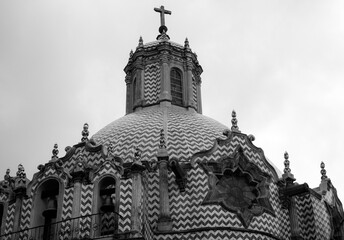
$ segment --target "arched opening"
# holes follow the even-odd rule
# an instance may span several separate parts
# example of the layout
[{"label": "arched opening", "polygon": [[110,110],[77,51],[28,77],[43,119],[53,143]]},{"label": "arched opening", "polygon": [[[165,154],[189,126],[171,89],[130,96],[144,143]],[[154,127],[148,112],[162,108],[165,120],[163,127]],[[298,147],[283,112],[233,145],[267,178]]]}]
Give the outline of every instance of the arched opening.
[{"label": "arched opening", "polygon": [[172,68],[170,74],[171,85],[171,89],[172,103],[178,105],[182,105],[183,103],[183,96],[182,77],[182,72],[177,68]]},{"label": "arched opening", "polygon": [[36,231],[35,235],[39,234],[42,239],[54,239],[54,236],[53,236],[57,229],[55,229],[57,220],[59,204],[59,198],[60,186],[59,182],[55,179],[50,179],[43,182],[38,188],[35,197],[33,216],[33,222],[32,224],[34,227],[41,226],[34,231]]},{"label": "arched opening", "polygon": [[109,235],[109,234],[113,234],[114,232],[117,228],[117,220],[115,212],[116,212],[116,181],[114,177],[108,176],[102,179],[99,183],[99,187],[98,200],[99,210],[101,214],[100,217],[100,236]]}]

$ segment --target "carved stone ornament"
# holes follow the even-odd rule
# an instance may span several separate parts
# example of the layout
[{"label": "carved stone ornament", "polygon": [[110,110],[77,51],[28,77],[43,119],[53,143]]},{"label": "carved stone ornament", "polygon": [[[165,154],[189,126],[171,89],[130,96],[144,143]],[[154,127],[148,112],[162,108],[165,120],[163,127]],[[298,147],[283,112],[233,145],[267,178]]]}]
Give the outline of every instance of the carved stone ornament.
[{"label": "carved stone ornament", "polygon": [[274,211],[269,201],[269,180],[270,176],[263,172],[254,164],[250,162],[245,156],[241,148],[239,148],[233,155],[219,160],[215,162],[199,163],[208,176],[209,191],[202,204],[219,204],[226,210],[235,213],[246,228],[249,226],[251,221],[254,216],[259,216],[265,212],[274,216],[275,216]]}]

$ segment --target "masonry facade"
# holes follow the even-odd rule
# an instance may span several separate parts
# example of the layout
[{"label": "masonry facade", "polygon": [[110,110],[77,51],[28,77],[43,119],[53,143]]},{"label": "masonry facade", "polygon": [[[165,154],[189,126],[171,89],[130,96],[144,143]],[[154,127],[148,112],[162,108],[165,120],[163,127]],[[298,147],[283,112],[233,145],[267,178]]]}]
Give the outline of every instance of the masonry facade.
[{"label": "masonry facade", "polygon": [[88,124],[83,126],[81,142],[66,148],[65,156],[59,156],[58,145],[54,146],[52,158],[48,163],[38,166],[38,172],[29,180],[22,165],[18,165],[18,172],[13,177],[8,170],[0,184],[0,198],[1,240],[28,239],[146,239],[287,239],[344,239],[344,215],[342,205],[330,180],[326,175],[325,164],[321,163],[320,186],[313,189],[306,184],[297,184],[291,171],[288,152],[284,154],[284,169],[283,174],[267,160],[262,149],[253,144],[254,136],[243,133],[239,130],[236,113],[232,111],[232,120],[230,128],[202,114],[201,81],[202,68],[195,53],[191,50],[187,38],[183,45],[170,41],[163,15],[172,13],[162,7],[154,9],[161,13],[161,24],[156,41],[144,44],[142,37],[135,51],[131,51],[128,63],[124,70],[126,74],[126,115],[105,127],[89,138]]}]

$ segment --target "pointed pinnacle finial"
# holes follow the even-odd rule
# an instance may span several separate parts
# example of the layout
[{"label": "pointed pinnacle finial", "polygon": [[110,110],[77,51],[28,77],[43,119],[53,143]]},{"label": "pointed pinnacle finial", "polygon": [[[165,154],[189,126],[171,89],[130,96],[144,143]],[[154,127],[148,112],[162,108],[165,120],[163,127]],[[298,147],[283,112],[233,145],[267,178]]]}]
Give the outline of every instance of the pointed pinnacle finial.
[{"label": "pointed pinnacle finial", "polygon": [[240,132],[238,126],[237,127],[237,122],[238,122],[236,118],[236,113],[234,109],[232,112],[232,119],[231,121],[232,125],[231,130],[234,132]]},{"label": "pointed pinnacle finial", "polygon": [[142,36],[140,36],[139,41],[139,43],[138,48],[144,47],[143,46],[143,41]]},{"label": "pointed pinnacle finial", "polygon": [[186,38],[184,44],[184,48],[189,49],[190,48],[188,38]]},{"label": "pointed pinnacle finial", "polygon": [[321,162],[320,167],[321,167],[321,171],[320,171],[322,176],[321,177],[322,180],[324,180],[328,178],[326,174],[325,166],[324,162]]},{"label": "pointed pinnacle finial", "polygon": [[84,142],[88,140],[89,132],[88,130],[89,126],[86,122],[83,127],[83,131],[81,132],[82,136],[81,141]]},{"label": "pointed pinnacle finial", "polygon": [[164,129],[161,129],[160,134],[160,141],[159,148],[162,149],[166,149],[166,143],[164,133]]},{"label": "pointed pinnacle finial", "polygon": [[132,58],[133,54],[133,51],[132,48],[129,54],[129,58]]},{"label": "pointed pinnacle finial", "polygon": [[56,143],[55,142],[54,147],[52,151],[53,157],[52,155],[51,159],[56,159],[59,157],[57,156],[59,152],[58,148],[58,144]]},{"label": "pointed pinnacle finial", "polygon": [[284,173],[290,173],[291,171],[290,167],[288,166],[290,166],[289,155],[287,151],[285,151],[284,156],[284,160],[285,158],[284,163],[285,167],[284,169]]}]

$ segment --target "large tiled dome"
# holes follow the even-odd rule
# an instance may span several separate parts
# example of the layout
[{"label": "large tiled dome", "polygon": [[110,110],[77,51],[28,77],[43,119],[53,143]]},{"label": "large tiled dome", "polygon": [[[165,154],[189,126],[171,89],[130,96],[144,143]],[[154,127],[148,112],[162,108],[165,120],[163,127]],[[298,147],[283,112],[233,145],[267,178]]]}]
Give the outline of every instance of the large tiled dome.
[{"label": "large tiled dome", "polygon": [[138,147],[142,152],[142,160],[149,161],[156,158],[157,151],[159,146],[160,130],[164,128],[168,153],[171,158],[175,157],[180,161],[189,161],[192,155],[202,150],[207,150],[212,147],[216,138],[223,137],[223,132],[227,127],[220,123],[210,118],[191,110],[189,110],[176,106],[162,107],[158,105],[143,109],[127,115],[109,124],[93,136],[93,139],[99,144],[107,145],[112,143],[114,147],[114,154],[119,156],[126,162],[131,161],[134,155],[135,148]]}]

